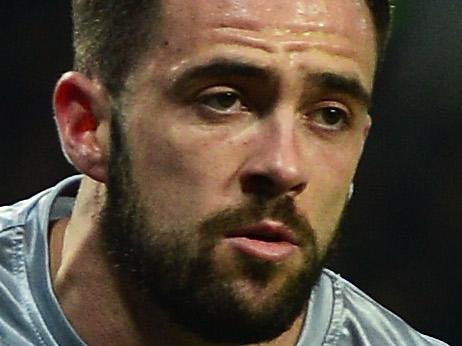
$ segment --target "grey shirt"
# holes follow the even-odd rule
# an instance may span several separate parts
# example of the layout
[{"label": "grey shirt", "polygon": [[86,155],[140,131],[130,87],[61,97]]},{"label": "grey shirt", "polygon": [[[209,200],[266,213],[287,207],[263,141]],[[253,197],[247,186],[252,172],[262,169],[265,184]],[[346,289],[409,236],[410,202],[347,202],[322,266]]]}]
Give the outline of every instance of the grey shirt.
[{"label": "grey shirt", "polygon": [[[63,181],[54,187],[13,205],[0,208],[0,345],[12,346],[39,345],[81,346],[85,344],[79,337],[66,318],[53,292],[49,268],[48,241],[48,226],[51,221],[70,215],[81,177],[76,175]],[[307,317],[297,346],[364,345],[376,346],[419,345],[446,345],[445,343],[421,334],[413,329],[398,317],[380,305],[350,283],[333,272],[325,269],[310,297]],[[153,344],[161,344],[161,340],[153,340]]]}]

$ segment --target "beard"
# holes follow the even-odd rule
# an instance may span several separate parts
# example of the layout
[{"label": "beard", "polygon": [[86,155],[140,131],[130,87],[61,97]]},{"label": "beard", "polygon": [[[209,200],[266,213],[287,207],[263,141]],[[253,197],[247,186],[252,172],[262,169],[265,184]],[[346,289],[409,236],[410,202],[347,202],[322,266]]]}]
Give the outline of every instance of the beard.
[{"label": "beard", "polygon": [[[155,224],[155,211],[144,204],[132,175],[130,159],[121,126],[114,121],[112,127],[112,141],[106,203],[102,213],[99,226],[104,245],[117,278],[132,290],[130,296],[135,296],[142,306],[148,303],[160,308],[170,320],[209,342],[246,344],[272,340],[288,329],[306,308],[310,294],[320,275],[326,255],[320,258],[315,233],[306,218],[298,214],[292,198],[283,197],[269,201],[259,200],[223,210],[196,221],[186,222],[173,222],[169,225]],[[281,222],[295,233],[302,259],[297,265],[289,265],[256,259],[243,254],[237,254],[233,265],[238,268],[239,277],[227,275],[227,268],[223,268],[217,262],[214,250],[228,232],[259,222],[266,218]],[[282,284],[274,288],[274,277],[283,276]],[[248,285],[256,289],[249,294]]]}]

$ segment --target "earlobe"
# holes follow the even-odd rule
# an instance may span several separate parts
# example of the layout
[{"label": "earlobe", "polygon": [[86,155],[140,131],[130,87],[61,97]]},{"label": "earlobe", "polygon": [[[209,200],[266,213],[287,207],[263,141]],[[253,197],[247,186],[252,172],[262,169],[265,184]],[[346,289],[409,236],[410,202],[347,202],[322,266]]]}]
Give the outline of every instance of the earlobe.
[{"label": "earlobe", "polygon": [[107,178],[107,165],[109,133],[110,104],[104,90],[98,82],[90,79],[78,72],[68,72],[62,76],[55,87],[54,102],[55,116],[63,150],[70,161],[78,170],[96,180],[105,183]]}]

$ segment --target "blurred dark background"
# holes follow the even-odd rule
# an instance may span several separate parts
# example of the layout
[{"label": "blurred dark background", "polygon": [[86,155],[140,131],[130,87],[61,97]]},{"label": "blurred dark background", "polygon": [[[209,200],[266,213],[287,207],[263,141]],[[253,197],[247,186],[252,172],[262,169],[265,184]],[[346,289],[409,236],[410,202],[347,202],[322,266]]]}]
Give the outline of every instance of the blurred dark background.
[{"label": "blurred dark background", "polygon": [[[345,220],[343,243],[332,267],[380,302],[401,316],[417,329],[456,345],[462,345],[461,310],[460,295],[462,291],[458,256],[462,241],[462,66],[462,5],[461,0],[400,0],[397,5],[395,30],[383,68],[378,77],[374,104],[372,110],[374,124],[356,179],[356,191]],[[7,204],[29,196],[51,185],[74,172],[61,153],[52,115],[51,97],[54,84],[58,77],[72,66],[71,28],[69,1],[58,0],[36,1],[2,1],[0,8],[1,29],[0,34],[1,121],[0,150],[0,204]]]}]

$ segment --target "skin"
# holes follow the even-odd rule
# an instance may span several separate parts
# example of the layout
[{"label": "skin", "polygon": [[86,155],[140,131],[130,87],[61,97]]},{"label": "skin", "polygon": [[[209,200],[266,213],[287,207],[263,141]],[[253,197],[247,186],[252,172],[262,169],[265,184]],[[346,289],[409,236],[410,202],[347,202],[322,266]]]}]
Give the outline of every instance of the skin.
[{"label": "skin", "polygon": [[[140,200],[149,211],[148,223],[162,225],[163,231],[184,223],[195,223],[218,211],[245,203],[262,193],[252,182],[263,177],[271,182],[268,194],[272,197],[291,196],[299,213],[308,219],[315,233],[318,255],[322,257],[334,236],[371,122],[367,112],[376,62],[375,35],[369,10],[363,1],[313,0],[296,1],[258,0],[165,0],[160,47],[148,51],[127,81],[127,91],[121,101],[134,182],[140,192]],[[97,229],[99,213],[104,206],[108,168],[111,106],[113,102],[99,81],[72,71],[64,75],[57,85],[54,98],[57,122],[64,151],[77,168],[85,174],[72,217],[54,224],[51,233],[51,263],[53,284],[61,306],[77,332],[89,345],[145,345],[151,340],[162,340],[165,345],[185,344],[202,345],[206,343],[170,321],[154,306],[139,320],[139,307],[129,302],[113,274],[107,257],[101,249]],[[284,282],[287,271],[296,270],[301,262],[301,251],[296,251],[264,289],[250,280],[245,281],[239,293],[244,301],[260,304]],[[217,270],[235,275],[236,264],[229,243],[221,240],[213,250]],[[301,315],[289,330],[270,344],[294,345],[305,317]]]}]

